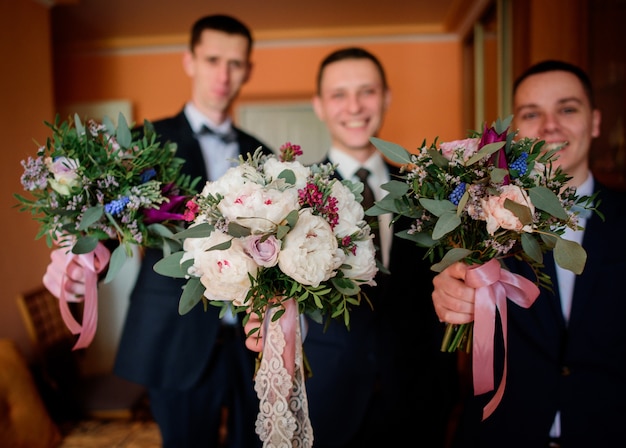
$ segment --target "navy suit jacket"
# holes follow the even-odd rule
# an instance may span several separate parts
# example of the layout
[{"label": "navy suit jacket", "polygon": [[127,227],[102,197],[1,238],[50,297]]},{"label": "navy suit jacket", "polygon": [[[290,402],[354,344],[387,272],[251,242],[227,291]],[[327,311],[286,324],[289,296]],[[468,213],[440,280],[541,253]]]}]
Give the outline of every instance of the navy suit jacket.
[{"label": "navy suit jacket", "polygon": [[[115,371],[118,375],[151,388],[190,389],[195,385],[205,370],[210,359],[220,325],[219,314],[220,308],[211,306],[205,311],[203,306],[199,305],[183,316],[178,314],[178,303],[185,281],[160,275],[153,271],[153,265],[163,257],[160,249],[146,249],[132,294],[116,359]],[[176,156],[186,160],[182,172],[194,177],[201,176],[200,189],[207,180],[204,158],[198,142],[182,110],[177,116],[153,122],[155,129],[161,140],[176,142],[178,146]],[[247,133],[235,128],[241,154],[252,153],[260,146],[271,152],[266,145]],[[251,369],[248,377],[252,380],[255,354],[248,351]]]},{"label": "navy suit jacket", "polygon": [[[377,286],[363,288],[373,304],[373,309],[364,301],[352,309],[349,331],[341,321],[333,320],[325,331],[323,325],[308,319],[308,331],[304,344],[304,351],[314,375],[305,382],[316,447],[333,447],[404,446],[405,440],[425,440],[433,447],[442,446],[435,441],[441,438],[455,387],[455,357],[451,354],[444,354],[439,351],[443,328],[435,315],[430,294],[432,290],[432,274],[428,260],[423,260],[424,251],[411,242],[394,235],[390,255],[390,275],[377,275]],[[394,233],[408,226],[409,220],[401,219],[394,224]],[[388,165],[392,178],[398,174],[398,168]]]},{"label": "navy suit jacket", "polygon": [[[623,428],[626,416],[626,298],[624,282],[626,278],[626,238],[623,230],[626,219],[626,196],[597,185],[600,203],[599,210],[606,216],[604,222],[594,213],[587,221],[582,244],[588,254],[583,274],[576,277],[570,318],[567,326],[562,315],[552,253],[544,257],[545,271],[553,278],[554,294],[542,288],[540,296],[529,309],[524,309],[508,301],[508,372],[503,399],[493,415],[480,425],[480,411],[491,394],[486,394],[470,402],[470,418],[461,427],[465,441],[458,446],[503,447],[547,447],[547,439],[556,411],[560,409],[562,446],[570,448],[587,448],[595,446],[626,446],[626,433]],[[509,264],[511,271],[533,278],[528,266],[519,262]],[[497,351],[496,366],[503,366],[501,343]]]}]

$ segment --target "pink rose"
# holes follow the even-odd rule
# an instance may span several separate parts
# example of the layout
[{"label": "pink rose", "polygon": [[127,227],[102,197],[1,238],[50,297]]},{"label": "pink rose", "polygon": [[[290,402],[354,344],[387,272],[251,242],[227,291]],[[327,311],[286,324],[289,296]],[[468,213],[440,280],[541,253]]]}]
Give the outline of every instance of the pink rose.
[{"label": "pink rose", "polygon": [[278,255],[280,251],[281,243],[273,234],[264,239],[264,235],[253,235],[245,239],[244,248],[245,252],[260,266],[267,267],[271,267],[276,265],[278,261]]},{"label": "pink rose", "polygon": [[457,140],[449,142],[442,142],[439,146],[443,156],[449,160],[453,160],[458,158],[457,152],[463,152],[463,161],[466,161],[478,151],[478,146],[479,140],[476,138],[468,138],[461,140]]},{"label": "pink rose", "polygon": [[490,196],[486,199],[482,199],[481,203],[487,223],[487,230],[490,235],[494,235],[496,231],[500,228],[517,231],[532,232],[532,225],[523,225],[519,218],[512,212],[504,207],[505,200],[508,199],[529,208],[531,216],[535,213],[535,208],[525,191],[519,187],[514,185],[506,185],[501,188],[500,196]]}]

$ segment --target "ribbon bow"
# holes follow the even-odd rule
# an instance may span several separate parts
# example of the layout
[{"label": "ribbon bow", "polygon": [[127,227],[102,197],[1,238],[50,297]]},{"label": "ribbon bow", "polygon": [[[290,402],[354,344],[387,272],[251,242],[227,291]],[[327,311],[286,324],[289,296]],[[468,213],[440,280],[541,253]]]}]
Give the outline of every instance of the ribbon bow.
[{"label": "ribbon bow", "polygon": [[504,366],[502,379],[495,394],[483,410],[483,421],[492,414],[501,400],[504,392],[507,372],[507,309],[506,302],[507,298],[524,308],[529,308],[539,295],[539,289],[536,284],[518,274],[514,274],[502,268],[498,260],[493,259],[486,263],[469,269],[465,280],[467,285],[476,289],[474,332],[472,345],[473,349],[473,382],[475,395],[483,394],[494,389],[494,376],[493,372],[495,323],[497,310],[501,316],[504,345]]}]

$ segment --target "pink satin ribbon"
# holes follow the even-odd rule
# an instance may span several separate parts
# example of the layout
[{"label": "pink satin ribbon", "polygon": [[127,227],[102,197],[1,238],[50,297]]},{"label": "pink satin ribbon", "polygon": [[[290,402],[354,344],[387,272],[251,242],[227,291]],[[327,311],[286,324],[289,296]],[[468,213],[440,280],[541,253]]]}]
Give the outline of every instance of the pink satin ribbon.
[{"label": "pink satin ribbon", "polygon": [[85,282],[85,290],[83,312],[81,323],[77,322],[69,308],[69,302],[76,302],[77,300],[69,297],[65,289],[65,285],[69,278],[65,272],[62,277],[59,304],[62,317],[69,330],[74,334],[79,334],[79,338],[73,348],[73,350],[84,348],[90,345],[95,335],[97,326],[98,312],[98,295],[97,290],[98,274],[104,270],[108,264],[110,257],[110,252],[105,246],[99,243],[93,251],[86,254],[75,255],[70,253],[66,258],[65,265],[66,272],[69,264],[74,261],[84,268]]},{"label": "pink satin ribbon", "polygon": [[474,324],[472,345],[473,349],[473,382],[475,395],[483,394],[494,389],[494,345],[496,310],[500,313],[504,344],[504,365],[502,379],[495,394],[483,410],[483,420],[490,416],[495,410],[502,398],[505,388],[507,372],[507,298],[523,308],[527,308],[531,306],[539,295],[539,289],[535,283],[521,276],[510,272],[502,268],[498,260],[492,259],[487,263],[468,269],[465,280],[467,285],[476,288]]}]

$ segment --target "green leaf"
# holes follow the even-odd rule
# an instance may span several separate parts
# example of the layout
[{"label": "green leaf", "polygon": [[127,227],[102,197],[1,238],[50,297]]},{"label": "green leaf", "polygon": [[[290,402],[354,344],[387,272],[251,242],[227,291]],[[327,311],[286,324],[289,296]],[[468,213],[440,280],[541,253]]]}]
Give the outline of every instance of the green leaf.
[{"label": "green leaf", "polygon": [[98,238],[91,236],[84,236],[78,238],[75,244],[72,248],[72,253],[77,254],[86,254],[92,252],[96,247],[98,243]]},{"label": "green leaf", "polygon": [[425,198],[420,198],[419,201],[422,206],[431,213],[436,216],[440,216],[451,211],[456,212],[457,207],[450,201],[446,199],[442,200]]},{"label": "green leaf", "polygon": [[530,225],[533,221],[533,217],[530,208],[524,205],[511,200],[506,198],[504,202],[504,208],[509,210],[518,218],[523,225]]},{"label": "green leaf", "polygon": [[504,179],[509,173],[509,171],[501,168],[493,168],[491,171],[490,176],[493,182],[496,183],[502,183]]},{"label": "green leaf", "polygon": [[296,181],[296,177],[294,172],[292,171],[294,170],[287,169],[281,172],[277,177],[279,179],[284,179],[287,184],[291,185],[295,185]]},{"label": "green leaf", "polygon": [[183,289],[183,292],[179,301],[179,305],[178,310],[180,315],[185,315],[200,302],[206,289],[204,285],[203,286],[198,277],[191,277],[187,282]]},{"label": "green leaf", "polygon": [[394,197],[401,197],[408,192],[409,188],[408,184],[405,182],[394,180],[388,182],[381,185],[382,189],[389,192],[390,195]]},{"label": "green leaf", "polygon": [[442,272],[444,269],[458,261],[462,260],[470,255],[472,252],[471,250],[463,248],[453,248],[446,253],[440,262],[436,263],[431,266],[431,270],[438,272]]},{"label": "green leaf", "polygon": [[120,112],[118,118],[116,137],[117,141],[122,148],[126,149],[130,148],[132,141],[132,137],[131,132],[128,126],[125,116]]},{"label": "green leaf", "polygon": [[476,153],[472,157],[466,161],[465,165],[469,166],[496,152],[504,146],[506,142],[496,142],[488,144],[484,146]]},{"label": "green leaf", "polygon": [[558,237],[554,251],[554,257],[557,264],[563,268],[571,271],[578,275],[580,275],[583,271],[586,263],[587,255],[584,249],[581,245],[575,242]]},{"label": "green leaf", "polygon": [[285,220],[290,228],[294,228],[299,218],[299,214],[297,210],[293,210],[286,216]]},{"label": "green leaf", "polygon": [[437,221],[433,230],[432,237],[434,240],[438,240],[461,225],[461,219],[456,213],[456,211],[449,211],[442,214]]},{"label": "green leaf", "polygon": [[545,211],[557,218],[563,220],[568,220],[568,216],[561,204],[556,194],[548,188],[541,186],[530,188],[529,192],[529,196],[535,207]]},{"label": "green leaf", "polygon": [[410,163],[411,160],[410,153],[405,149],[399,145],[391,142],[385,141],[375,137],[371,137],[370,140],[383,154],[386,157],[393,162],[401,164],[405,164]]},{"label": "green leaf", "polygon": [[291,227],[282,225],[279,225],[277,228],[276,234],[276,238],[280,240],[282,240],[291,229]]},{"label": "green leaf", "polygon": [[206,223],[200,223],[202,224],[195,225],[174,235],[175,239],[198,238],[204,238],[210,236],[210,235],[214,229],[213,225]]},{"label": "green leaf", "polygon": [[217,250],[227,250],[231,247],[232,243],[232,239],[230,239],[224,242],[213,246],[207,249],[208,251]]},{"label": "green leaf", "polygon": [[251,235],[251,231],[250,228],[246,227],[235,222],[229,222],[228,227],[228,234],[233,237],[238,238],[245,237]]},{"label": "green leaf", "polygon": [[535,237],[531,234],[524,232],[521,236],[521,241],[522,247],[525,253],[532,259],[538,263],[543,263],[543,253],[540,246]]},{"label": "green leaf", "polygon": [[128,255],[124,246],[125,245],[119,245],[112,253],[107,274],[104,280],[105,283],[108,283],[113,280],[128,259]]},{"label": "green leaf", "polygon": [[92,225],[101,219],[104,213],[104,206],[100,205],[97,205],[86,210],[79,225],[78,230],[86,230]]},{"label": "green leaf", "polygon": [[170,277],[177,278],[186,278],[187,271],[181,264],[181,260],[184,254],[183,250],[172,254],[168,256],[163,258],[153,265],[153,270],[159,274]]},{"label": "green leaf", "polygon": [[415,233],[411,233],[410,234],[408,230],[404,230],[396,233],[397,237],[409,240],[414,242],[420,246],[425,247],[431,247],[435,245],[437,241],[433,240],[429,234],[425,232]]}]

